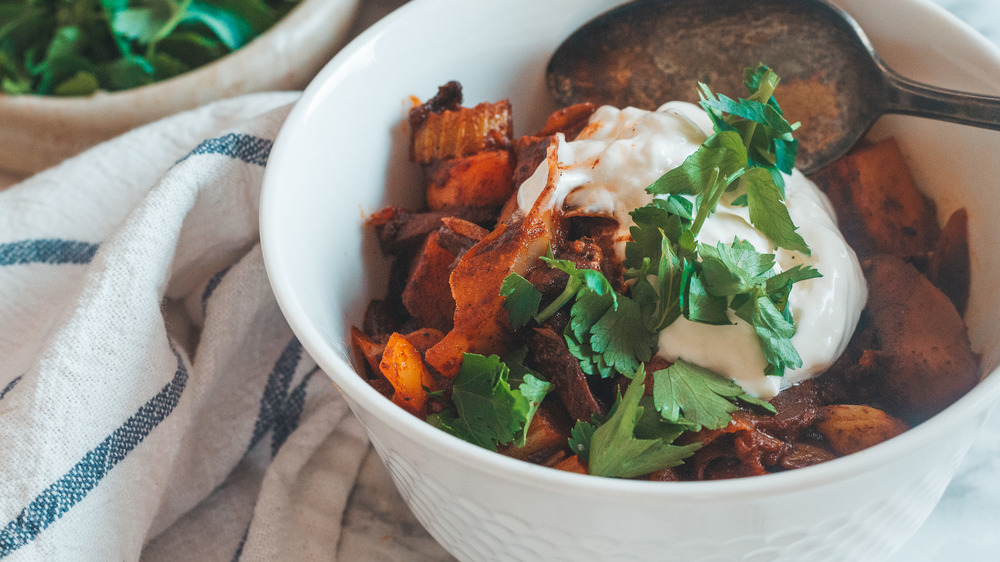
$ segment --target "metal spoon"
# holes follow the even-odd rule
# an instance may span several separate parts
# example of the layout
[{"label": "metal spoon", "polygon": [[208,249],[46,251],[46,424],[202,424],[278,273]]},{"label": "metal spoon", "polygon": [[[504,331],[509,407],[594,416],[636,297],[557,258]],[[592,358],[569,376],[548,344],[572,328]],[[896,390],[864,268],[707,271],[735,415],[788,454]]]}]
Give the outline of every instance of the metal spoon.
[{"label": "metal spoon", "polygon": [[599,15],[571,35],[554,53],[547,68],[547,86],[557,101],[565,105],[583,101],[654,109],[666,101],[677,99],[697,100],[697,81],[705,82],[713,91],[734,97],[747,95],[742,83],[742,68],[765,62],[783,78],[776,94],[790,122],[801,121],[798,166],[805,174],[817,170],[844,154],[885,112],[923,116],[956,123],[1000,130],[1000,98],[936,88],[901,77],[882,61],[857,23],[844,11],[823,0],[636,0]]}]

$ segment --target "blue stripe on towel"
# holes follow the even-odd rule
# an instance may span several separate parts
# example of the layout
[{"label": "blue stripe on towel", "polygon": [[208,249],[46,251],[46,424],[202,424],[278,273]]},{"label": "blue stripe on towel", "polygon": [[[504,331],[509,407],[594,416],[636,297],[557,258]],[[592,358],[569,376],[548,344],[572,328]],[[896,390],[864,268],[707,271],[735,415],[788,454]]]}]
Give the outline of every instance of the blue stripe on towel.
[{"label": "blue stripe on towel", "polygon": [[249,534],[250,524],[249,522],[246,528],[239,543],[238,544],[231,562],[239,562],[240,558],[241,558],[243,549],[247,540]]},{"label": "blue stripe on towel", "polygon": [[0,266],[11,265],[20,265],[33,263],[56,264],[85,264],[91,261],[98,248],[98,244],[78,241],[59,239],[30,239],[4,243],[0,243]]},{"label": "blue stripe on towel", "polygon": [[[302,346],[294,336],[282,351],[267,381],[260,403],[260,408],[250,443],[247,449],[248,453],[266,435],[267,431],[273,429],[271,448],[272,458],[276,455],[278,450],[288,437],[297,427],[305,403],[306,387],[312,376],[320,370],[316,368],[309,372],[292,391],[288,392],[294,372],[302,358]],[[252,524],[252,520],[248,524],[232,558],[232,562],[239,562]]]},{"label": "blue stripe on towel", "polygon": [[318,367],[306,375],[303,379],[289,395],[274,423],[272,438],[272,457],[276,456],[278,451],[292,432],[297,428],[305,403],[306,387],[313,374],[317,372]]},{"label": "blue stripe on towel", "polygon": [[302,347],[298,340],[293,337],[283,350],[270,374],[261,398],[259,411],[250,443],[247,450],[252,449],[274,425],[281,415],[285,403],[289,398],[288,394],[294,372],[302,358]]},{"label": "blue stripe on towel", "polygon": [[183,161],[192,156],[207,154],[213,154],[227,156],[248,163],[262,166],[266,164],[273,142],[272,140],[245,134],[230,133],[223,136],[203,141],[187,155],[177,162]]},{"label": "blue stripe on towel", "polygon": [[188,373],[179,354],[175,350],[178,364],[175,376],[161,391],[146,403],[121,426],[88,453],[68,472],[48,487],[25,507],[16,517],[0,530],[0,559],[32,541],[40,533],[57,520],[95,488],[111,469],[121,461],[158,425],[171,413],[178,402],[187,383]]},{"label": "blue stripe on towel", "polygon": [[201,297],[201,304],[203,316],[205,312],[208,299],[209,299],[221,282],[223,278],[233,266],[229,265],[214,274],[208,281]]},{"label": "blue stripe on towel", "polygon": [[9,382],[3,389],[0,393],[0,401],[16,386],[16,384],[20,381],[24,375],[23,374],[18,376]]}]

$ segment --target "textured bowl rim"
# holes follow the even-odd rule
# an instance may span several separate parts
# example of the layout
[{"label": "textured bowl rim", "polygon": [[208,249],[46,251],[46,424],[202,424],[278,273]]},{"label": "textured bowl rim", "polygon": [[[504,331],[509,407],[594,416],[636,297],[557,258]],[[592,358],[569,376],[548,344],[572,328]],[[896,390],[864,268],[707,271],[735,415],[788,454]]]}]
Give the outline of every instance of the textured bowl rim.
[{"label": "textured bowl rim", "polygon": [[[540,486],[556,485],[570,491],[598,498],[628,495],[658,501],[671,498],[728,501],[737,498],[775,496],[823,486],[859,475],[917,448],[985,412],[1000,396],[1000,366],[987,374],[973,390],[929,420],[897,437],[871,448],[821,464],[785,472],[730,480],[686,482],[656,482],[596,477],[556,470],[507,457],[473,445],[437,429],[407,413],[377,392],[360,377],[352,365],[337,353],[308,319],[306,312],[290,291],[291,279],[283,265],[283,257],[270,249],[278,246],[275,234],[280,217],[272,209],[280,193],[278,176],[286,161],[294,155],[285,149],[287,143],[305,123],[318,97],[349,74],[351,60],[415,11],[434,9],[434,5],[448,0],[411,0],[363,32],[340,51],[319,74],[290,113],[275,142],[265,174],[260,207],[261,244],[266,270],[278,303],[290,326],[305,348],[346,397],[387,424],[405,428],[408,434],[452,460],[477,469],[492,470],[499,478],[521,481],[530,480]],[[927,17],[951,28],[950,32],[965,39],[985,57],[1000,63],[1000,49],[952,14],[926,0],[896,0],[908,9],[923,10]]]}]

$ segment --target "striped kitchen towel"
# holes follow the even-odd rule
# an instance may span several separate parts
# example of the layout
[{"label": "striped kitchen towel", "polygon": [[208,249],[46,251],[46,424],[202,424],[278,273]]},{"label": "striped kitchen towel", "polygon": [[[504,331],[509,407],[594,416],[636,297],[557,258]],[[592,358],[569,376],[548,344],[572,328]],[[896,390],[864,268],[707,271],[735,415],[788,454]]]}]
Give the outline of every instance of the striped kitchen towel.
[{"label": "striped kitchen towel", "polygon": [[297,94],[269,92],[220,102],[137,129],[0,193],[0,560],[329,560],[334,557],[342,514],[367,445],[363,430],[285,324],[267,282],[258,241],[258,198],[264,166],[274,137]]}]

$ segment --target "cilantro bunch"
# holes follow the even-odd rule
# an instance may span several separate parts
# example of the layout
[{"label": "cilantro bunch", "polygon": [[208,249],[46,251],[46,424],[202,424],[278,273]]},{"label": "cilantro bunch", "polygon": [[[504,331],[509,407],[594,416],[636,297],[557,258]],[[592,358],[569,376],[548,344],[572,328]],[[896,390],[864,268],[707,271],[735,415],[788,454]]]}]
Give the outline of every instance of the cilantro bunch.
[{"label": "cilantro bunch", "polygon": [[178,75],[213,61],[241,47],[268,28],[294,6],[297,0],[0,0],[0,92],[7,94],[32,94],[66,96],[84,96],[99,90],[115,91],[138,87]]},{"label": "cilantro bunch", "polygon": [[[607,415],[576,422],[568,444],[595,475],[629,478],[683,463],[701,444],[675,445],[674,440],[685,432],[726,427],[740,403],[774,413],[772,405],[746,393],[737,383],[683,359],[653,373],[653,396],[644,396],[645,364],[657,350],[659,333],[682,316],[691,321],[716,325],[731,325],[731,313],[754,329],[767,365],[764,375],[780,375],[803,364],[790,340],[796,331],[787,300],[795,282],[821,276],[813,267],[800,265],[775,274],[776,255],[758,252],[751,243],[737,239],[712,246],[697,241],[700,230],[725,196],[730,206],[746,206],[750,223],[776,246],[808,255],[810,250],[793,223],[784,202],[784,174],[791,174],[798,145],[791,133],[799,126],[788,123],[772,94],[780,78],[762,64],[743,73],[749,97],[736,100],[712,93],[703,83],[701,104],[713,121],[715,132],[685,161],[646,188],[653,202],[632,211],[631,241],[626,244],[624,262],[629,294],[618,294],[599,270],[577,269],[572,261],[556,259],[550,250],[541,260],[569,277],[563,292],[541,310],[542,296],[526,278],[512,272],[500,287],[512,326],[518,330],[533,321],[540,323],[568,305],[570,318],[563,336],[585,374],[603,377],[624,376],[632,380]],[[506,385],[503,367],[493,365],[493,393],[481,392],[479,400],[495,405],[498,398],[519,403],[502,422],[502,431],[457,428],[484,417],[494,420],[495,407],[463,412],[456,399],[457,417],[440,416],[433,422],[475,443],[492,445],[514,441],[517,430],[526,432],[531,416],[517,396],[545,381],[536,373],[513,392]],[[548,391],[531,394],[540,401]]]}]

